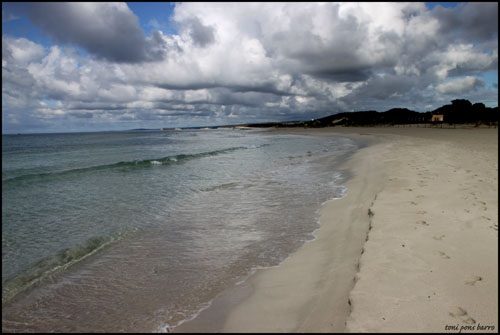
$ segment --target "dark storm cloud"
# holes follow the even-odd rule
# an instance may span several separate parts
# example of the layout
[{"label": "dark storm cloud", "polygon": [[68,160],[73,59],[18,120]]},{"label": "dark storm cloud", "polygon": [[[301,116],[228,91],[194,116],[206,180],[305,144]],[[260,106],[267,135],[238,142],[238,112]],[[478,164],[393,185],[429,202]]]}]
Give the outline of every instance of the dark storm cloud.
[{"label": "dark storm cloud", "polygon": [[222,86],[229,89],[234,92],[247,92],[266,93],[278,96],[291,96],[295,94],[277,89],[275,85],[272,83],[268,83],[270,84],[257,85],[253,86],[247,85],[234,85],[228,86],[230,85]]},{"label": "dark storm cloud", "polygon": [[[166,58],[167,47],[166,43],[159,31],[156,30],[151,32],[151,37],[146,40],[146,49],[145,47],[146,60],[160,60]],[[176,45],[177,49],[179,47]]]},{"label": "dark storm cloud", "polygon": [[[167,109],[160,111],[154,111],[156,112],[145,110],[127,110],[122,113],[123,115],[116,117],[120,120],[125,121],[164,121],[172,118],[176,119],[185,117],[186,119],[193,118],[201,117],[201,118],[213,116],[214,112],[207,110],[201,110],[180,112],[176,111],[173,112]],[[155,124],[156,126],[159,124]]]},{"label": "dark storm cloud", "polygon": [[278,95],[271,92],[261,92],[249,90],[235,91],[233,87],[218,87],[209,89],[206,96],[195,101],[186,101],[184,96],[180,96],[174,99],[164,100],[156,100],[154,104],[154,108],[176,110],[180,108],[171,106],[180,105],[186,106],[182,109],[186,109],[187,106],[192,106],[198,108],[202,105],[223,106],[246,106],[251,107],[264,106],[266,102],[273,102],[277,103],[281,101],[282,95]]},{"label": "dark storm cloud", "polygon": [[209,89],[211,88],[222,87],[220,86],[222,85],[213,83],[203,82],[199,81],[201,82],[182,83],[176,84],[173,83],[157,84],[156,87],[168,90],[177,90],[181,91],[190,90]]},{"label": "dark storm cloud", "polygon": [[167,111],[160,112],[155,114],[155,115],[162,116],[209,116],[214,114],[212,111],[204,110],[191,111],[179,112],[171,112],[167,110]]},{"label": "dark storm cloud", "polygon": [[211,44],[215,41],[214,31],[213,27],[203,25],[197,16],[192,18],[184,22],[186,29],[189,29],[189,33],[192,39],[194,44],[201,47],[205,47]]},{"label": "dark storm cloud", "polygon": [[[60,43],[73,44],[81,47],[96,56],[114,62],[127,62],[131,63],[151,60],[152,55],[159,58],[164,55],[158,52],[159,44],[164,41],[153,34],[152,38],[148,40],[139,25],[138,17],[125,5],[120,3],[83,3],[42,2],[28,4],[27,9],[32,21]],[[150,50],[154,51],[153,55],[149,54]]]},{"label": "dark storm cloud", "polygon": [[448,75],[452,77],[468,75],[473,74],[479,74],[483,72],[493,70],[497,70],[498,68],[498,59],[494,59],[491,63],[484,67],[479,68],[473,64],[473,62],[466,63],[458,65],[453,69],[451,69],[448,73]]},{"label": "dark storm cloud", "polygon": [[69,103],[67,109],[70,110],[104,110],[108,111],[119,110],[124,110],[125,108],[124,104],[104,104],[100,102],[97,103],[93,102],[86,102],[78,101],[80,102],[73,103]]},{"label": "dark storm cloud", "polygon": [[356,82],[365,81],[373,75],[369,69],[357,69],[352,71],[346,70],[325,70],[323,71],[319,70],[308,73],[316,78],[323,79],[328,81],[337,82]]},{"label": "dark storm cloud", "polygon": [[259,92],[248,91],[244,92],[234,92],[230,90],[219,90],[215,92],[214,97],[217,104],[224,105],[231,105],[256,106],[262,106],[266,102],[277,102],[281,101],[281,97],[271,93]]},{"label": "dark storm cloud", "polygon": [[492,2],[487,3],[481,2],[470,2],[466,4],[461,4],[455,8],[445,8],[438,6],[434,9],[433,13],[439,21],[441,25],[441,32],[448,36],[455,35],[466,40],[476,42],[487,40],[493,38],[498,32],[498,2]]},{"label": "dark storm cloud", "polygon": [[384,76],[375,76],[366,81],[367,82],[357,89],[353,91],[353,95],[359,98],[359,96],[368,97],[383,100],[403,95],[410,91],[417,83],[416,81],[406,77],[394,75],[386,75]]},{"label": "dark storm cloud", "polygon": [[278,96],[288,96],[295,95],[289,92],[277,89],[274,83],[270,83],[258,85],[244,85],[232,84],[200,82],[191,82],[193,83],[181,84],[164,84],[156,85],[156,87],[169,90],[175,90],[182,91],[189,90],[212,89],[227,89],[231,91],[236,93],[247,92],[266,93],[271,94]]},{"label": "dark storm cloud", "polygon": [[88,119],[93,118],[94,114],[94,113],[89,112],[81,113],[73,112],[68,114],[77,118],[86,119]]}]

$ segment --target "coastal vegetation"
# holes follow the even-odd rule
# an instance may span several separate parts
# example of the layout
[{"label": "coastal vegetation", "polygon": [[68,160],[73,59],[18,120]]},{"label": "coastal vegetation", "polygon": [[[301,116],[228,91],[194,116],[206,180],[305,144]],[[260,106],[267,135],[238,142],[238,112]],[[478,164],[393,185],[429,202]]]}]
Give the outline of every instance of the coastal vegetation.
[{"label": "coastal vegetation", "polygon": [[[473,104],[469,101],[464,99],[451,100],[451,104],[444,105],[432,111],[422,112],[418,112],[404,108],[393,108],[384,112],[378,112],[374,110],[350,112],[344,112],[335,114],[321,118],[305,121],[276,122],[247,124],[248,127],[308,127],[356,126],[392,125],[415,124],[467,124],[497,126],[499,118],[498,107],[487,107],[482,103],[477,103]],[[442,115],[442,121],[432,121],[432,115]]]}]

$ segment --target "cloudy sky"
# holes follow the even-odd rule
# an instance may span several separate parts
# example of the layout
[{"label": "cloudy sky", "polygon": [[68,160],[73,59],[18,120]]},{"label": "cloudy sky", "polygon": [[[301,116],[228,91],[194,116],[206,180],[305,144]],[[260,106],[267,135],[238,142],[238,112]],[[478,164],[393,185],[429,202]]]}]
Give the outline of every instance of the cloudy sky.
[{"label": "cloudy sky", "polygon": [[217,125],[238,123],[311,119],[346,111],[369,110],[383,111],[395,107],[405,107],[421,112],[431,110],[460,97],[492,107],[498,105],[498,3],[352,3],[132,3],[8,3],[2,2],[2,133],[120,130],[127,129]]}]

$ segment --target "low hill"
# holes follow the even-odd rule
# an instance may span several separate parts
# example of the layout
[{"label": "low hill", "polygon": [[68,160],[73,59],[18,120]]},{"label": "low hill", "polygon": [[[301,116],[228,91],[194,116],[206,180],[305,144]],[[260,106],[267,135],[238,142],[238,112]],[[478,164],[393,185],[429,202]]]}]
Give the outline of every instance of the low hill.
[{"label": "low hill", "polygon": [[452,104],[442,106],[432,111],[422,113],[410,110],[406,108],[393,108],[384,112],[370,111],[344,112],[335,114],[321,118],[307,121],[272,122],[264,123],[247,124],[246,126],[253,127],[321,127],[336,126],[340,125],[345,126],[360,126],[385,125],[431,123],[432,114],[441,114],[445,116],[443,122],[453,124],[467,123],[484,124],[498,124],[499,116],[498,111],[498,107],[490,108],[481,103],[472,104],[468,100],[458,99],[452,101]]}]

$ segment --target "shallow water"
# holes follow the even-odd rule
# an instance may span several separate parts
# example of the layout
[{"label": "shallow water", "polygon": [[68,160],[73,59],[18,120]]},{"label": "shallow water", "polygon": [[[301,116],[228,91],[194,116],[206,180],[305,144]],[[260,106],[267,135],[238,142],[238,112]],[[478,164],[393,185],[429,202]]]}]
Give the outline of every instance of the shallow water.
[{"label": "shallow water", "polygon": [[155,131],[2,136],[2,280],[3,300],[2,323],[4,331],[82,331],[98,332],[159,330],[174,326],[209,304],[212,299],[226,288],[243,279],[255,268],[277,265],[305,241],[313,238],[312,232],[318,228],[319,209],[326,200],[343,196],[346,173],[336,167],[360,145],[347,138],[263,134],[233,130],[185,130],[181,131]]}]

